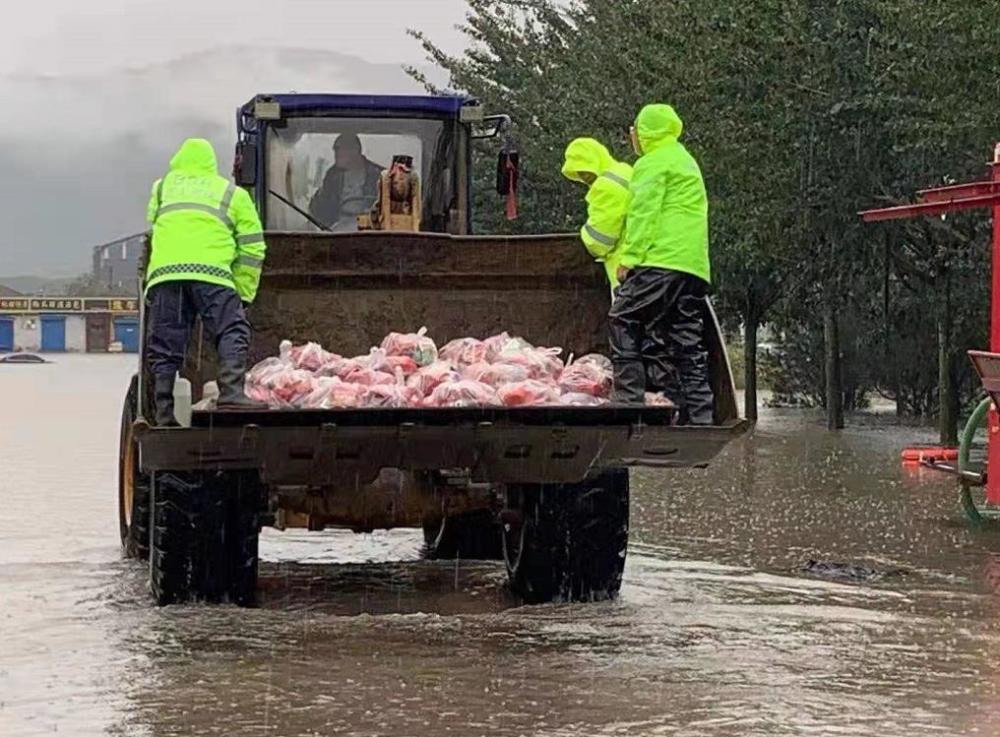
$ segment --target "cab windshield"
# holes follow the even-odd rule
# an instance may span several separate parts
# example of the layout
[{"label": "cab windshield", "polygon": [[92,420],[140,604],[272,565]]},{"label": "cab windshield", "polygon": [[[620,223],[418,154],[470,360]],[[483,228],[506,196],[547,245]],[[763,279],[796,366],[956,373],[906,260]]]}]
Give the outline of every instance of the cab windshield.
[{"label": "cab windshield", "polygon": [[328,118],[300,117],[287,119],[267,129],[266,150],[267,192],[265,212],[265,227],[270,230],[351,232],[358,230],[357,217],[370,212],[376,200],[380,173],[390,167],[394,156],[412,156],[414,172],[420,175],[423,201],[422,231],[447,232],[449,213],[455,206],[455,145],[453,127],[441,120],[389,118]]}]

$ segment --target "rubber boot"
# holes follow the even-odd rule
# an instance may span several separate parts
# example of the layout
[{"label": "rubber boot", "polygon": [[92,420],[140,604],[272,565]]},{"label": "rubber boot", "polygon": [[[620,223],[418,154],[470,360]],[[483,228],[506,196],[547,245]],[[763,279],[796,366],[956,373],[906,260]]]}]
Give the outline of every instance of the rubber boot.
[{"label": "rubber boot", "polygon": [[156,427],[175,427],[179,426],[174,413],[174,393],[175,375],[155,375],[154,380],[154,419]]},{"label": "rubber boot", "polygon": [[714,398],[708,375],[707,362],[702,356],[698,356],[687,362],[690,373],[681,374],[681,385],[683,406],[686,411],[685,424],[705,426],[714,425]]},{"label": "rubber boot", "polygon": [[704,426],[714,425],[714,400],[712,391],[707,381],[699,382],[684,382],[684,400],[688,416],[686,424]]},{"label": "rubber boot", "polygon": [[242,362],[222,361],[220,365],[218,375],[219,396],[216,405],[220,409],[228,409],[250,411],[268,410],[268,404],[252,400],[245,395],[244,384],[246,372],[246,365]]},{"label": "rubber boot", "polygon": [[645,364],[646,378],[646,391],[661,394],[679,408],[682,404],[682,394],[678,372],[671,361],[660,358],[652,358]]},{"label": "rubber boot", "polygon": [[613,362],[614,374],[614,389],[612,397],[613,402],[619,404],[644,404],[645,400],[646,379],[644,366],[641,360],[621,361],[617,360]]}]

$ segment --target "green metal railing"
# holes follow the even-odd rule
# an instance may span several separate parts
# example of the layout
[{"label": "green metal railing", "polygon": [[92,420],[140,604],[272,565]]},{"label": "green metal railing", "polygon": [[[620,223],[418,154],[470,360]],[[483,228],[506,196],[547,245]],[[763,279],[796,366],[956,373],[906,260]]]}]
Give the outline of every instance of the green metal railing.
[{"label": "green metal railing", "polygon": [[1000,520],[1000,509],[987,509],[977,503],[973,496],[973,490],[985,486],[986,470],[977,471],[970,468],[970,453],[977,431],[986,425],[986,420],[993,401],[987,397],[978,404],[966,424],[961,436],[959,448],[958,469],[960,484],[960,501],[964,512],[970,521],[978,525],[989,521]]}]

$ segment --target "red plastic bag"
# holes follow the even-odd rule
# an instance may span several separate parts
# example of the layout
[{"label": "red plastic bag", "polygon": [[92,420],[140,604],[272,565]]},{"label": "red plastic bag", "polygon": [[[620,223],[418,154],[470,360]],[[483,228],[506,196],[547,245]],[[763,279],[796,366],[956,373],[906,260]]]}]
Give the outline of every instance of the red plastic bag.
[{"label": "red plastic bag", "polygon": [[563,393],[560,398],[560,404],[567,406],[590,407],[603,406],[609,404],[609,399],[599,397],[584,393]]},{"label": "red plastic bag", "polygon": [[594,362],[584,362],[582,359],[564,368],[557,382],[562,393],[581,393],[603,398],[609,397],[611,393],[613,380],[611,371]]},{"label": "red plastic bag", "polygon": [[426,367],[421,368],[407,379],[407,385],[419,393],[420,397],[427,397],[440,385],[447,382],[457,382],[462,378],[452,365],[447,360],[439,360]]},{"label": "red plastic bag", "polygon": [[525,381],[529,378],[529,370],[523,366],[501,363],[492,364],[482,362],[466,367],[462,373],[463,378],[478,381],[496,387],[509,383]]},{"label": "red plastic bag", "polygon": [[433,340],[426,336],[427,328],[423,326],[418,332],[413,334],[391,333],[385,337],[380,347],[389,356],[406,356],[411,358],[420,366],[427,366],[438,359],[438,350]]},{"label": "red plastic bag", "polygon": [[535,380],[530,380],[503,385],[496,391],[500,400],[505,406],[531,406],[552,405],[560,403],[560,395],[558,390],[554,385]]},{"label": "red plastic bag", "polygon": [[468,380],[463,380],[456,382],[447,382],[439,385],[424,402],[424,406],[433,407],[468,407],[496,405],[500,403],[496,392],[492,387],[480,382]]},{"label": "red plastic bag", "polygon": [[485,342],[474,338],[460,338],[449,342],[439,350],[439,358],[450,362],[459,367],[467,366],[486,361],[488,347]]}]

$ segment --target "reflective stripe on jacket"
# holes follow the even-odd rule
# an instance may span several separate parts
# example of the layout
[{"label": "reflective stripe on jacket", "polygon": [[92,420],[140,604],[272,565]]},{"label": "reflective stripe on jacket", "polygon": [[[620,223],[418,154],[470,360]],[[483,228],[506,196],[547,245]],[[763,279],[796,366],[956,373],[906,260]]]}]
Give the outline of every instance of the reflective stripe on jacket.
[{"label": "reflective stripe on jacket", "polygon": [[612,160],[590,187],[586,198],[588,215],[587,221],[581,230],[581,237],[588,251],[596,258],[605,259],[616,249],[624,233],[629,194],[629,185],[632,175],[632,167],[626,164]]},{"label": "reflective stripe on jacket", "polygon": [[678,140],[683,130],[682,121],[670,105],[655,104],[644,107],[636,121],[638,137],[643,154],[635,165],[630,190],[631,196],[627,215],[625,244],[619,256],[621,264],[627,267],[653,267],[690,273],[708,282],[710,277],[708,224],[708,201],[702,174],[696,161]]},{"label": "reflective stripe on jacket", "polygon": [[581,239],[589,253],[604,264],[612,289],[617,288],[617,255],[625,228],[625,220],[629,197],[629,186],[632,175],[632,167],[613,158],[607,148],[594,139],[578,137],[567,146],[562,174],[573,181],[585,181],[580,173],[589,173],[596,177],[590,186],[586,197],[587,209],[587,221],[580,230]]},{"label": "reflective stripe on jacket", "polygon": [[252,302],[256,295],[266,249],[262,227],[254,204],[248,193],[219,175],[215,153],[210,143],[201,139],[188,139],[170,162],[170,171],[154,184],[147,208],[147,217],[152,226],[152,250],[146,274],[146,288],[166,281],[181,280],[201,281],[234,288],[244,302]]}]

